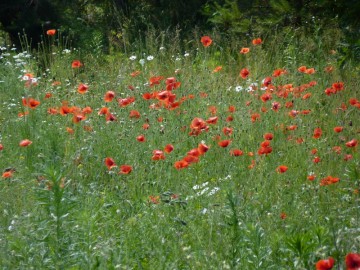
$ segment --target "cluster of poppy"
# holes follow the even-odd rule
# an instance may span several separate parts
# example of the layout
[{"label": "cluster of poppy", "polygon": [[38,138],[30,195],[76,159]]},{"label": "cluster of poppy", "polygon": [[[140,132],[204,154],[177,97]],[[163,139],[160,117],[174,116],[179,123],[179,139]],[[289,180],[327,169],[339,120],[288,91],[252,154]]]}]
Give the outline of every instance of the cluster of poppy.
[{"label": "cluster of poppy", "polygon": [[[359,270],[360,268],[360,254],[358,253],[350,253],[346,255],[345,260],[346,270]],[[330,270],[334,268],[335,262],[334,258],[330,257],[328,258],[319,260],[316,264],[316,270]]]},{"label": "cluster of poppy", "polygon": [[70,115],[74,116],[73,117],[72,119],[74,123],[78,123],[86,119],[86,115],[92,113],[92,108],[88,106],[83,108],[82,108],[75,106],[69,106],[67,101],[63,101],[62,106],[58,108],[55,107],[51,107],[47,110],[48,114],[54,115],[59,114],[63,116]]},{"label": "cluster of poppy", "polygon": [[[162,90],[155,90],[141,94],[144,100],[157,100],[148,107],[154,109],[158,109],[162,108],[173,110],[179,107],[184,100],[194,98],[193,94],[178,99],[174,91],[182,85],[175,77],[151,76],[147,85],[151,88],[160,87]],[[281,68],[273,71],[272,75],[265,78],[262,82],[262,89],[264,93],[260,95],[257,94],[257,86],[252,87],[251,94],[257,96],[264,104],[271,100],[274,96],[285,99],[291,94],[293,99],[298,98],[306,99],[310,98],[312,94],[308,92],[304,94],[303,92],[316,85],[316,81],[311,81],[308,83],[297,86],[290,84],[280,85],[276,86],[272,84],[273,79],[288,73],[287,70]],[[91,107],[80,108],[75,106],[68,106],[67,102],[64,102],[60,108],[48,108],[48,114],[73,115],[73,122],[78,123],[86,119],[86,115],[92,113]],[[199,117],[195,117],[191,122],[189,135],[196,136],[208,131],[210,125],[216,125],[219,119],[216,115],[217,110],[215,106],[210,106],[209,110],[212,116],[205,120]],[[201,143],[198,148],[192,150],[181,160],[175,162],[175,168],[186,168],[189,164],[197,162],[199,157],[207,151],[208,147]],[[264,136],[265,141],[261,142],[257,152],[259,156],[270,154],[273,150],[271,145],[271,141],[273,137],[273,133],[266,133]],[[310,110],[297,110],[293,109],[294,100],[285,102],[284,107],[290,109],[288,114],[292,119],[301,114],[305,115],[310,113]],[[153,150],[152,160],[160,160],[165,159],[165,153],[170,153],[173,149],[173,145],[169,145],[163,150]],[[105,115],[106,123],[116,121],[115,115],[111,113],[109,108],[103,107],[98,111],[98,115]],[[135,102],[135,96],[129,96],[125,98],[117,98],[118,105],[123,108]],[[22,100],[24,106],[33,109],[40,105],[40,101],[29,97]],[[332,94],[344,90],[344,84],[341,82],[334,82],[328,92]],[[216,140],[219,146],[225,148],[229,146],[232,142],[231,138],[222,139],[219,135]],[[105,93],[103,98],[106,103],[112,102],[117,95],[114,91],[110,90]],[[250,111],[251,122],[261,121],[261,113]],[[315,69],[302,66],[297,69],[301,73],[311,74],[315,73]],[[76,89],[81,94],[88,92],[89,86],[81,82]],[[277,112],[284,106],[278,101],[271,102],[271,110]],[[317,140],[322,137],[323,131],[318,127],[314,129],[312,137]],[[213,40],[208,36],[203,36],[201,41],[205,47],[211,46]],[[129,118],[137,119],[141,117],[141,113],[137,110],[130,110],[129,114]],[[225,136],[230,137],[233,133],[233,127],[223,127],[222,131]],[[240,77],[246,79],[251,74],[247,68],[243,68],[240,72]],[[243,151],[239,149],[232,149],[229,151],[231,156],[239,156],[243,155]],[[327,177],[320,181],[322,186],[328,183],[334,183],[336,178]],[[74,69],[82,67],[83,63],[79,60],[74,60],[70,66]],[[357,147],[358,143],[356,139],[346,142],[346,147]],[[349,100],[350,105],[360,108],[360,103],[357,99],[353,98]],[[290,125],[284,128],[284,133],[288,131],[294,131],[299,127],[296,125]],[[288,166],[282,165],[275,169],[279,173],[283,173],[288,170]],[[140,142],[146,142],[145,135],[139,135],[135,139]],[[259,38],[253,40],[252,45],[260,45],[263,41]],[[250,52],[250,48],[243,47],[239,53],[246,54]],[[333,149],[335,153],[341,153],[341,147],[336,145]],[[343,131],[343,127],[335,127],[334,130],[337,134]],[[317,163],[321,162],[321,157],[315,156],[312,162]],[[135,71],[130,74],[131,77],[137,77],[141,72]],[[353,156],[347,153],[343,160],[350,160]],[[231,114],[226,118],[226,122],[234,121]],[[228,111],[231,113],[235,112],[235,106],[230,106]],[[297,138],[296,143],[304,143],[304,138]],[[222,67],[218,65],[213,72],[221,71]],[[32,73],[27,73],[25,78],[33,78]],[[143,128],[145,129],[149,128],[149,123],[144,123]],[[316,175],[309,175],[309,180],[314,180]],[[266,113],[268,108],[262,107],[261,112]],[[53,95],[48,92],[44,98],[49,98]],[[250,168],[255,167],[255,159],[249,167]],[[206,97],[207,93],[200,93],[200,97]],[[69,133],[75,132],[70,128],[66,128]],[[251,101],[248,101],[245,106],[250,106]],[[136,88],[129,86],[130,91]],[[289,135],[288,140],[293,138]],[[342,109],[346,109],[345,104]],[[48,34],[52,35],[53,31]]]},{"label": "cluster of poppy", "polygon": [[315,73],[315,69],[313,68],[308,68],[305,66],[300,66],[298,69],[299,72],[307,74],[313,74]]},{"label": "cluster of poppy", "polygon": [[[109,171],[117,167],[117,166],[113,158],[109,157],[106,157],[104,161],[105,164]],[[130,174],[132,170],[132,166],[128,165],[120,165],[119,168],[119,174]]]},{"label": "cluster of poppy", "polygon": [[40,101],[37,100],[32,98],[22,98],[22,102],[23,106],[28,107],[32,109],[35,109],[39,104],[40,106]]},{"label": "cluster of poppy", "polygon": [[[165,108],[169,110],[173,110],[179,107],[183,101],[184,101],[188,98],[194,98],[192,97],[183,97],[179,100],[176,99],[176,94],[173,93],[173,91],[181,86],[181,82],[177,81],[176,77],[170,77],[165,79],[165,89],[161,89],[160,91],[147,92],[142,95],[144,100],[157,100],[157,102],[150,105],[150,109],[156,109]],[[149,86],[152,87],[159,84],[165,78],[161,76],[157,76],[155,77],[151,77],[149,81],[150,81]]]},{"label": "cluster of poppy", "polygon": [[271,148],[270,143],[273,138],[273,134],[271,133],[265,133],[263,137],[264,137],[265,141],[264,141],[260,144],[260,148],[258,150],[258,154],[261,155],[267,155],[271,153],[272,151],[272,146]]},{"label": "cluster of poppy", "polygon": [[[212,43],[213,41],[210,36],[205,36],[201,37],[201,40],[200,40],[204,47],[209,47]],[[260,38],[256,38],[252,40],[252,44],[255,46],[257,45],[261,45],[262,43],[262,39]],[[251,51],[250,50],[250,49],[245,47],[240,50],[240,53],[245,54]]]},{"label": "cluster of poppy", "polygon": [[184,158],[174,163],[174,167],[179,170],[180,169],[186,168],[190,165],[199,161],[199,157],[205,154],[209,149],[209,148],[206,144],[202,143],[200,143],[197,148],[194,148],[190,150]]},{"label": "cluster of poppy", "polygon": [[344,90],[344,83],[342,82],[337,82],[333,83],[331,87],[326,89],[324,92],[325,92],[325,94],[329,96],[333,94],[337,94],[336,93]]}]

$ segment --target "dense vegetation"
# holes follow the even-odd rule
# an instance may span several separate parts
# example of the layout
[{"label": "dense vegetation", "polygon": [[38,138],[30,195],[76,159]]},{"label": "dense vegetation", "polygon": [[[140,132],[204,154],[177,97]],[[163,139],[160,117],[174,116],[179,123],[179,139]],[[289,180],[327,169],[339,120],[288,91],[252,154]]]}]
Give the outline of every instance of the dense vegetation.
[{"label": "dense vegetation", "polygon": [[[30,2],[36,7],[25,12],[1,24],[11,37],[4,35],[0,58],[0,237],[0,265],[2,269],[315,269],[360,269],[360,239],[359,92],[360,81],[355,11],[357,3],[349,1],[247,1],[193,1],[186,7],[182,1],[61,1],[39,1]],[[18,45],[9,45],[9,38],[15,39],[8,27],[21,26],[16,22],[29,20],[43,9],[49,12],[28,25],[40,25],[41,33],[35,36],[28,27],[19,37]],[[3,1],[2,7],[13,8],[22,1]]]}]

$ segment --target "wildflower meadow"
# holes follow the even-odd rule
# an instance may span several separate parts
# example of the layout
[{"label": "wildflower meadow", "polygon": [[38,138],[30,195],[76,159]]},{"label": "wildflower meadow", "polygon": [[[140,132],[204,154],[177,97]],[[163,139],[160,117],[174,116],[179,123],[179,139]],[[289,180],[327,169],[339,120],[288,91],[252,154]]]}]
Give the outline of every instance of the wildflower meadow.
[{"label": "wildflower meadow", "polygon": [[263,269],[360,269],[360,168],[359,164],[360,84],[359,67],[349,60],[345,64],[339,62],[338,43],[322,42],[322,38],[297,39],[290,34],[247,37],[242,43],[224,39],[215,32],[197,34],[182,47],[175,35],[162,39],[147,39],[145,46],[135,46],[126,52],[107,55],[86,52],[71,46],[56,28],[44,32],[42,45],[34,51],[24,39],[24,47],[2,46],[0,57],[0,217],[0,269]]}]

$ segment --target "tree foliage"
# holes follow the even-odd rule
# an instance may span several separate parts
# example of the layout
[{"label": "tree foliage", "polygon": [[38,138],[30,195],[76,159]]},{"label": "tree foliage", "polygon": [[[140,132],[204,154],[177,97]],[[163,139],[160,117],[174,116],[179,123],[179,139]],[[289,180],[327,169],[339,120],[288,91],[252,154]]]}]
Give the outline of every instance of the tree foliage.
[{"label": "tree foliage", "polygon": [[97,51],[108,51],[110,47],[116,47],[123,48],[125,43],[131,43],[137,40],[147,31],[151,28],[161,31],[177,29],[181,29],[182,34],[190,33],[195,26],[205,32],[215,26],[224,33],[240,35],[253,35],[286,28],[303,28],[304,32],[312,33],[320,28],[340,27],[347,37],[347,42],[352,45],[359,46],[360,2],[356,0],[339,0],[335,1],[327,0],[312,1],[308,0],[189,0],[179,1],[157,0],[3,0],[0,4],[0,21],[3,30],[8,33],[13,43],[19,44],[18,35],[24,30],[35,44],[40,41],[40,37],[48,28],[57,28],[72,38],[74,45]]}]

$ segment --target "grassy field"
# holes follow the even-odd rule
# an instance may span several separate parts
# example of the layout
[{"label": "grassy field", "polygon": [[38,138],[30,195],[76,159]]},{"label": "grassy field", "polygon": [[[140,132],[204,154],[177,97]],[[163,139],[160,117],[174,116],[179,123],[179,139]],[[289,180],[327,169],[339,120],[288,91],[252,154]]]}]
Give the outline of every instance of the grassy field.
[{"label": "grassy field", "polygon": [[45,37],[40,53],[7,47],[1,47],[0,72],[0,168],[2,172],[0,183],[0,265],[2,269],[313,269],[344,269],[352,269],[345,263],[345,255],[354,254],[354,261],[360,261],[360,168],[359,164],[360,82],[359,69],[350,60],[340,67],[337,42],[326,42],[320,37],[304,38],[287,35],[249,38],[246,42],[224,41],[214,33],[207,39],[195,35],[184,52],[177,39],[165,44],[149,36],[144,47],[134,47],[131,54],[86,54],[77,49],[64,47],[56,35]]}]

